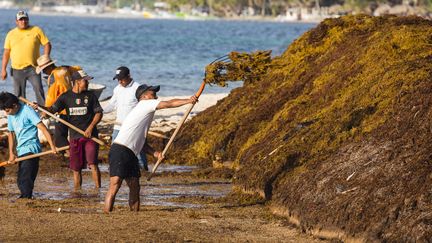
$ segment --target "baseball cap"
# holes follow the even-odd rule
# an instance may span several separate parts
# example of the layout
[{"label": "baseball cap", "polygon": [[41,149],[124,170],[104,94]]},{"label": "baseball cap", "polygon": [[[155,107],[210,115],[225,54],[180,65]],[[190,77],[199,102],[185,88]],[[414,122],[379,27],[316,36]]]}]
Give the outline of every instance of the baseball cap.
[{"label": "baseball cap", "polygon": [[52,60],[49,56],[50,55],[41,55],[37,60],[38,67],[37,65],[36,69],[36,73],[38,74],[44,70],[44,69],[53,64],[57,61],[56,60]]},{"label": "baseball cap", "polygon": [[19,11],[18,12],[16,15],[16,20],[20,20],[22,18],[28,18],[28,13],[25,11],[21,11],[23,10]]},{"label": "baseball cap", "polygon": [[123,79],[130,75],[130,71],[127,67],[123,66],[120,67],[116,69],[116,74],[113,79],[113,80],[118,79]]},{"label": "baseball cap", "polygon": [[75,81],[80,79],[89,80],[93,79],[94,77],[89,76],[86,72],[82,70],[78,70],[78,71],[73,72],[71,76],[72,81]]},{"label": "baseball cap", "polygon": [[147,84],[143,84],[139,86],[136,91],[135,95],[137,100],[139,100],[139,98],[145,91],[149,90],[157,92],[160,90],[160,85],[153,86],[145,85]]}]

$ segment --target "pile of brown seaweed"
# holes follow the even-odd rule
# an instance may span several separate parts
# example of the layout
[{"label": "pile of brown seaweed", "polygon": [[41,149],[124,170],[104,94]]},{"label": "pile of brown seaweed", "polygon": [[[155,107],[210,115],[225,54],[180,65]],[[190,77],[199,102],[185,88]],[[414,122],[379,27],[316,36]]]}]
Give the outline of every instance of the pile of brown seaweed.
[{"label": "pile of brown seaweed", "polygon": [[266,72],[269,65],[271,61],[271,51],[258,51],[250,54],[246,53],[231,52],[227,57],[226,60],[217,61],[206,66],[205,71],[206,75],[204,81],[205,83],[210,84],[216,84],[223,87],[227,85],[226,82],[231,81],[243,81],[247,83],[255,81],[262,75]]},{"label": "pile of brown seaweed", "polygon": [[[268,200],[275,213],[287,216],[304,231],[330,238],[399,242],[432,240],[432,142],[432,22],[418,17],[397,17],[393,16],[375,17],[358,15],[326,20],[291,44],[281,56],[272,59],[258,76],[250,75],[251,79],[240,88],[235,89],[216,105],[199,114],[186,124],[167,156],[177,163],[209,165],[216,156],[225,160],[233,161],[237,168],[235,179],[236,186],[244,191],[258,193]],[[235,75],[231,78],[222,78],[219,82],[240,79]]]}]

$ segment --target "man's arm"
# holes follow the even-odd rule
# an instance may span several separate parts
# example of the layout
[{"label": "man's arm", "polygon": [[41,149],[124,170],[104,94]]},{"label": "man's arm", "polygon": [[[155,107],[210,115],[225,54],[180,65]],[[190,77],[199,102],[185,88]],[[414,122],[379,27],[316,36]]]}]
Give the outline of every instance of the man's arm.
[{"label": "man's arm", "polygon": [[117,107],[117,93],[114,88],[113,94],[111,98],[108,102],[108,104],[104,107],[103,108],[103,113],[110,113],[116,109]]},{"label": "man's arm", "polygon": [[2,80],[5,80],[7,77],[7,67],[10,57],[10,49],[4,49],[4,51],[2,61],[2,65],[1,76]]},{"label": "man's arm", "polygon": [[[67,108],[65,102],[62,100],[66,99],[68,99],[64,97],[65,92],[63,94],[59,96],[56,100],[54,104],[49,107],[43,106],[36,103],[28,104],[30,106],[34,109],[37,110],[39,106],[40,107],[46,110],[51,113],[56,113],[61,111]],[[42,113],[43,117],[47,115],[44,113]]]},{"label": "man's arm", "polygon": [[91,138],[92,132],[94,128],[101,120],[103,115],[102,112],[97,112],[94,117],[91,123],[87,128],[84,133],[85,133],[84,136],[88,138]]},{"label": "man's arm", "polygon": [[[39,107],[49,112],[54,114],[54,113],[58,112],[57,110],[52,107],[54,106],[47,107],[40,105],[35,102],[34,102],[30,104],[27,104],[35,110],[38,110]],[[42,112],[41,111],[41,115],[42,117],[46,117],[47,115],[46,113]]]},{"label": "man's arm", "polygon": [[50,146],[52,151],[54,152],[52,153],[57,153],[57,150],[55,146],[51,136],[46,127],[42,122],[40,122],[37,124],[37,128],[41,130],[48,142]]},{"label": "man's arm", "polygon": [[196,104],[194,103],[198,102],[198,98],[195,95],[193,96],[192,96],[188,99],[173,99],[166,101],[161,101],[156,108],[157,109],[173,108],[185,105],[186,104]]},{"label": "man's arm", "polygon": [[44,48],[44,54],[49,56],[51,51],[51,47],[52,47],[49,41],[47,44],[45,44],[43,48]]},{"label": "man's arm", "polygon": [[145,143],[142,150],[146,153],[153,156],[158,159],[162,159],[162,152],[154,150],[146,141]]},{"label": "man's arm", "polygon": [[11,163],[15,163],[16,157],[17,157],[15,153],[15,137],[14,132],[9,132],[8,135],[8,141],[9,157],[8,162]]}]

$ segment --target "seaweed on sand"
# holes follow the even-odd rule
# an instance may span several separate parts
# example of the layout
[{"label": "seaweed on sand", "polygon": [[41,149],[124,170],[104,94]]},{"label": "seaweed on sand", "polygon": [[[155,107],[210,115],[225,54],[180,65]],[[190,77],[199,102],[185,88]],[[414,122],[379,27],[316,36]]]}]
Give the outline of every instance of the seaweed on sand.
[{"label": "seaweed on sand", "polygon": [[[292,43],[282,55],[271,60],[266,71],[244,83],[243,87],[235,89],[215,106],[199,114],[186,124],[168,155],[179,163],[210,164],[216,155],[225,160],[234,161],[238,169],[235,175],[235,186],[246,191],[258,192],[271,203],[277,212],[282,212],[291,217],[307,232],[327,232],[328,236],[344,240],[351,239],[390,241],[425,241],[432,238],[432,193],[429,187],[432,182],[432,125],[432,22],[418,17],[398,17],[392,16],[376,17],[357,15],[331,19],[327,19]],[[229,79],[221,79],[221,84]]]}]

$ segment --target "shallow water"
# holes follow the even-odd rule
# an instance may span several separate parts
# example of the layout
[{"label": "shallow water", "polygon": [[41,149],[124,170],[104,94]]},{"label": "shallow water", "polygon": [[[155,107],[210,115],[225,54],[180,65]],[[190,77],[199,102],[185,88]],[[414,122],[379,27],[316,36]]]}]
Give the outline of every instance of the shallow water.
[{"label": "shallow water", "polygon": [[[215,198],[225,196],[231,191],[232,187],[230,182],[220,180],[192,181],[187,180],[181,177],[155,177],[149,182],[146,181],[146,177],[142,176],[140,180],[141,188],[140,195],[141,205],[152,206],[161,206],[187,208],[201,207],[201,204],[196,204],[171,201],[174,199],[185,197],[210,197]],[[34,197],[38,199],[61,200],[79,198],[91,201],[95,203],[103,204],[105,195],[108,188],[108,181],[106,176],[102,178],[102,187],[99,191],[94,189],[94,184],[91,178],[90,170],[84,170],[83,175],[82,190],[79,192],[73,192],[73,182],[72,173],[68,176],[58,174],[50,175],[38,175],[34,190]],[[193,166],[183,166],[162,164],[158,169],[157,173],[164,172],[175,172],[179,173],[190,172],[197,167]],[[128,205],[128,196],[129,190],[124,181],[116,197],[115,205]],[[15,183],[10,183],[6,186],[8,191],[18,191],[17,187]],[[108,174],[108,165],[101,163],[100,168],[102,174]],[[150,164],[150,171],[152,167]]]}]

